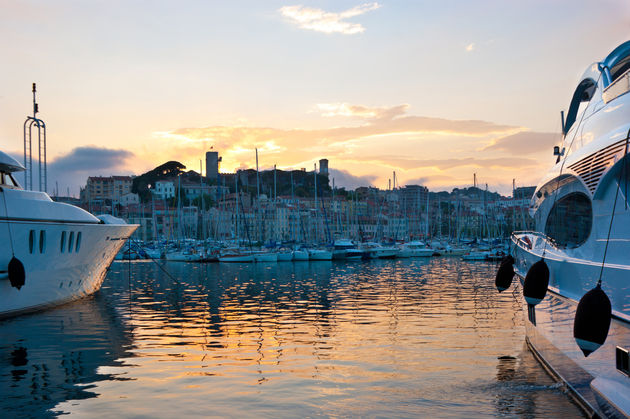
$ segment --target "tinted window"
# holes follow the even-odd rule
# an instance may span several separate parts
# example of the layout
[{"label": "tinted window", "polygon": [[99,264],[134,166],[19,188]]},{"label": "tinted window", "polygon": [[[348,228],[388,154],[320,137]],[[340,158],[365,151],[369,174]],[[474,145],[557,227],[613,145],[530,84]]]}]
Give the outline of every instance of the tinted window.
[{"label": "tinted window", "polygon": [[61,234],[60,247],[60,252],[63,253],[65,248],[66,233],[64,230]]},{"label": "tinted window", "polygon": [[33,253],[35,244],[35,232],[34,230],[30,230],[29,235],[29,253]]},{"label": "tinted window", "polygon": [[545,230],[546,235],[553,239],[559,247],[567,247],[571,248],[579,246],[587,240],[590,234],[592,225],[592,208],[590,199],[584,193],[571,193],[557,201],[551,211],[547,219]]},{"label": "tinted window", "polygon": [[45,249],[46,239],[46,233],[44,230],[40,230],[39,245],[39,251],[40,253],[44,253]]}]

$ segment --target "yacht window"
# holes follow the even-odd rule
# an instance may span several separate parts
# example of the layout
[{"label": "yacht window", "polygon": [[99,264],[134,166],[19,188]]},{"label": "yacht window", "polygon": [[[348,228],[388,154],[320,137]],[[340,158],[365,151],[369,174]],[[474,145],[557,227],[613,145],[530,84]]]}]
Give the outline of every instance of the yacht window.
[{"label": "yacht window", "polygon": [[585,194],[576,192],[567,195],[557,201],[551,210],[547,219],[545,229],[546,235],[555,241],[556,245],[560,247],[574,248],[579,246],[587,240],[590,234],[592,226],[592,205],[590,200]]},{"label": "yacht window", "polygon": [[18,186],[17,182],[14,179],[10,173],[0,172],[0,185],[8,186],[9,187],[13,188]]},{"label": "yacht window", "polygon": [[627,71],[630,69],[630,55],[628,55],[612,67],[610,71],[611,77],[611,84],[622,75]]},{"label": "yacht window", "polygon": [[67,231],[62,231],[61,235],[60,246],[60,252],[63,253],[64,253],[65,248],[66,232]]},{"label": "yacht window", "polygon": [[72,252],[73,248],[74,238],[74,232],[70,232],[69,236],[68,245],[68,252]]},{"label": "yacht window", "polygon": [[597,85],[593,79],[587,78],[582,81],[577,87],[572,98],[567,115],[564,128],[564,134],[567,133],[575,122],[578,115],[579,111],[584,109],[584,106],[580,107],[583,102],[589,103],[597,87]]},{"label": "yacht window", "polygon": [[31,255],[34,251],[35,243],[35,232],[34,230],[30,230],[29,235],[29,253],[31,253]]},{"label": "yacht window", "polygon": [[11,174],[6,174],[5,179],[5,181],[6,185],[14,187],[18,187],[18,184]]},{"label": "yacht window", "polygon": [[46,245],[46,233],[44,230],[40,230],[39,245],[39,251],[40,253],[44,253]]},{"label": "yacht window", "polygon": [[78,232],[77,234],[76,243],[76,247],[75,252],[79,252],[81,242],[82,232]]}]

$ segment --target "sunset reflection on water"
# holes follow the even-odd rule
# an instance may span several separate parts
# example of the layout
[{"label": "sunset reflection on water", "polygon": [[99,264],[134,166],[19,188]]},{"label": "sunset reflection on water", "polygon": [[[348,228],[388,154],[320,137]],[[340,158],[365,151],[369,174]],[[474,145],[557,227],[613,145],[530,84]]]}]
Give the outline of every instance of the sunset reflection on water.
[{"label": "sunset reflection on water", "polygon": [[[181,283],[176,283],[151,262],[115,263],[98,297],[18,320],[37,326],[37,318],[72,312],[89,312],[104,305],[112,308],[106,321],[121,328],[129,339],[111,360],[103,354],[93,371],[80,381],[95,396],[79,399],[61,396],[48,407],[54,411],[104,417],[134,415],[155,417],[194,416],[437,416],[444,417],[483,416],[582,415],[555,383],[548,377],[524,346],[524,332],[519,289],[498,294],[494,286],[495,265],[442,258],[421,260],[255,264],[165,264],[165,269]],[[57,351],[90,351],[89,343],[81,336],[65,336]],[[11,320],[0,323],[1,331]],[[92,329],[87,323],[85,333]]]}]

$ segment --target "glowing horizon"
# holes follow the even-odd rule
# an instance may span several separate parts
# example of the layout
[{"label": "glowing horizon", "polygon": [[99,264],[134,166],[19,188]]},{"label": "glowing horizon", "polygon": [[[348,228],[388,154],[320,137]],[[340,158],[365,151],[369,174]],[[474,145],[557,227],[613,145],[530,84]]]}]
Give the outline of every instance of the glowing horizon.
[{"label": "glowing horizon", "polygon": [[[492,189],[509,195],[514,177],[520,186],[535,184],[553,160],[551,148],[560,138],[560,110],[566,107],[581,71],[627,39],[630,5],[622,0],[590,1],[577,7],[570,1],[501,4],[490,0],[453,7],[449,5],[358,1],[320,2],[314,5],[275,1],[218,5],[193,1],[184,9],[173,3],[157,3],[148,11],[140,1],[85,4],[62,1],[51,4],[37,0],[31,4],[9,0],[1,17],[0,34],[11,41],[0,46],[6,64],[0,71],[4,83],[0,95],[0,146],[22,161],[22,122],[31,109],[30,84],[38,82],[40,115],[48,125],[49,189],[56,181],[76,194],[88,175],[141,174],[169,160],[177,160],[196,171],[210,146],[223,157],[222,172],[254,166],[254,149],[259,148],[261,166],[312,170],[313,163],[324,157],[348,186],[363,183],[385,188],[394,170],[401,184],[420,183],[434,190],[472,185],[473,172]],[[580,44],[580,48],[568,48],[566,42]],[[601,28],[594,33],[584,26]]]}]

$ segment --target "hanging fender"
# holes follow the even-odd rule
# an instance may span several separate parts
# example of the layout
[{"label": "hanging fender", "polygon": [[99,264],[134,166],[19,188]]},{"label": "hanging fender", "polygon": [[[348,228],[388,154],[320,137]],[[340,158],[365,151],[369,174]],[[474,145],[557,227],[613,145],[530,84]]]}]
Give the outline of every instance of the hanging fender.
[{"label": "hanging fender", "polygon": [[10,261],[8,265],[8,275],[11,285],[19,290],[25,283],[25,270],[24,266],[21,261],[14,256]]},{"label": "hanging fender", "polygon": [[576,311],[574,323],[574,337],[578,345],[586,357],[603,345],[608,335],[612,317],[612,309],[610,300],[599,284],[595,288],[586,293],[579,301]]},{"label": "hanging fender", "polygon": [[514,259],[511,255],[507,255],[502,259],[501,263],[496,275],[495,284],[499,292],[501,292],[509,288],[512,282],[513,277],[515,273],[513,267]]},{"label": "hanging fender", "polygon": [[523,294],[528,304],[532,305],[536,305],[544,299],[548,288],[549,280],[549,269],[544,259],[542,259],[532,265],[528,271],[525,278],[523,288]]}]

